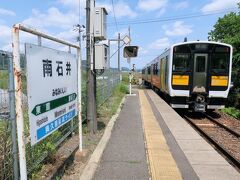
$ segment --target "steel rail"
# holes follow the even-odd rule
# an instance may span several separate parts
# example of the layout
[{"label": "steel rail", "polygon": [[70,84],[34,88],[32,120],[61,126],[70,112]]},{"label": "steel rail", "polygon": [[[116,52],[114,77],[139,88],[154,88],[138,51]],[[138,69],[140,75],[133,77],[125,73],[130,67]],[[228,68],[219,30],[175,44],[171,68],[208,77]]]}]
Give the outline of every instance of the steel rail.
[{"label": "steel rail", "polygon": [[204,114],[207,119],[216,124],[227,131],[232,134],[238,138],[240,137],[240,134],[228,127],[219,122],[213,118],[206,114]]},{"label": "steel rail", "polygon": [[199,127],[194,123],[186,116],[183,115],[183,118],[196,130],[203,135],[206,140],[207,140],[217,148],[230,162],[240,171],[240,161],[233,156],[222,146],[215,140],[212,138]]}]

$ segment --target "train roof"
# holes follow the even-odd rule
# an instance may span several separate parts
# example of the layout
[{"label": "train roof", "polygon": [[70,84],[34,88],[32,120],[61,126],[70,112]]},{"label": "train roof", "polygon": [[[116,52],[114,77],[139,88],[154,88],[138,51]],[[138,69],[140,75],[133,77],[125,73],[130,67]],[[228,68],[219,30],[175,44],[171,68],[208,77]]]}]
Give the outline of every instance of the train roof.
[{"label": "train roof", "polygon": [[206,44],[216,44],[221,45],[228,46],[232,48],[233,47],[229,44],[219,42],[211,41],[186,41],[188,42],[184,42],[173,44],[171,47],[171,48],[175,46],[177,46],[187,44],[194,44],[198,43],[199,45],[199,43]]},{"label": "train roof", "polygon": [[232,50],[232,46],[229,44],[219,42],[211,41],[186,41],[188,42],[183,42],[174,44],[170,46],[171,47],[165,49],[162,53],[153,60],[146,64],[143,68],[143,69],[148,67],[156,61],[157,61],[158,58],[165,53],[170,49],[171,49],[176,46],[188,44],[196,44],[196,43],[200,44],[198,43],[207,44],[205,43],[210,44],[216,44],[230,47]]}]

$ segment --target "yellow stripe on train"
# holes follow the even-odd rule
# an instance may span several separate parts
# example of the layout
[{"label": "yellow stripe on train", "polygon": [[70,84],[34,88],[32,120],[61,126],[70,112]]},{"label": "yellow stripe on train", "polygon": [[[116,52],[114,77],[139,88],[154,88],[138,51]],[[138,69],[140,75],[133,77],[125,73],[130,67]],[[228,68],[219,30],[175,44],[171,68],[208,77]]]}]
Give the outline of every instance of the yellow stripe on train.
[{"label": "yellow stripe on train", "polygon": [[189,76],[185,75],[173,75],[172,80],[172,85],[189,85]]},{"label": "yellow stripe on train", "polygon": [[228,76],[211,76],[211,86],[227,86],[228,84]]}]

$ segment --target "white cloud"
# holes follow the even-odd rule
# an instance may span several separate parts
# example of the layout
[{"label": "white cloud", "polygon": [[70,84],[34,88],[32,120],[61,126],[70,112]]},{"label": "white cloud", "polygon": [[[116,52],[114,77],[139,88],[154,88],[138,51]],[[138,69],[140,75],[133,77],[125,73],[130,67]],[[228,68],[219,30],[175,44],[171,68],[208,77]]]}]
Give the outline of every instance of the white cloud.
[{"label": "white cloud", "polygon": [[190,6],[189,5],[188,1],[181,1],[183,2],[176,3],[174,8],[177,10],[181,10],[186,8]]},{"label": "white cloud", "polygon": [[[79,7],[79,1],[77,0],[58,0],[58,2],[66,6],[71,7]],[[86,4],[85,1],[86,0],[80,0],[80,5],[83,6]]]},{"label": "white cloud", "polygon": [[70,12],[64,13],[60,11],[56,7],[52,7],[47,10],[47,13],[43,13],[35,9],[32,10],[32,16],[22,22],[25,24],[34,27],[39,28],[43,28],[54,27],[61,28],[65,29],[72,28],[74,24],[76,24],[78,21],[78,17],[76,13]]},{"label": "white cloud", "polygon": [[[59,38],[78,44],[76,37],[78,36],[78,32],[73,31],[73,25],[77,24],[79,19],[78,14],[74,9],[74,4],[70,4],[72,3],[76,4],[76,0],[71,0],[73,1],[67,0],[57,0],[58,4],[62,2],[61,6],[66,6],[61,10],[55,7],[51,7],[45,11],[40,11],[36,9],[33,9],[32,12],[27,19],[23,20],[22,23],[30,27],[35,28],[39,30],[48,34],[51,34]],[[1,41],[0,43],[1,47],[0,48],[4,50],[12,50],[11,45],[12,40],[11,36],[12,28],[4,25],[5,22],[1,22],[0,18],[0,31],[1,29],[0,37]],[[37,43],[37,39],[36,36],[31,35],[27,33],[22,32],[20,36],[20,42],[21,52],[24,48],[24,43],[26,42],[33,43]],[[43,39],[43,45],[47,46],[53,43]],[[52,46],[58,48],[58,49],[64,46],[59,46],[55,44]],[[2,11],[0,8],[0,15],[4,12],[6,15],[6,11]],[[9,16],[14,14],[9,12]],[[85,11],[83,8],[83,12],[85,15]],[[85,1],[81,0],[82,2]],[[78,0],[77,3],[78,5]]]},{"label": "white cloud", "polygon": [[11,52],[12,50],[12,44],[11,43],[7,43],[9,44],[5,44],[2,48],[1,46],[0,49],[4,51],[7,51]]},{"label": "white cloud", "polygon": [[164,8],[165,8],[166,4],[167,4],[168,0],[139,0],[138,3],[138,8],[144,11],[150,11],[148,12],[158,10]]},{"label": "white cloud", "polygon": [[141,47],[139,49],[139,56],[148,54],[149,51],[145,48]]},{"label": "white cloud", "polygon": [[122,29],[114,33],[113,37],[116,37],[117,39],[118,35],[119,32],[122,38],[126,35],[128,34],[128,28],[123,28],[125,29]]},{"label": "white cloud", "polygon": [[208,13],[210,11],[216,11],[226,9],[233,8],[237,8],[237,3],[240,1],[238,0],[211,0],[211,2],[210,3],[205,5],[201,10],[203,13]]},{"label": "white cloud", "polygon": [[[115,14],[116,18],[120,18],[125,17],[135,18],[137,15],[138,14],[131,9],[131,8],[125,1],[121,0],[119,1],[117,1],[114,5]],[[105,7],[108,13],[113,16],[113,11],[112,4],[106,3],[107,2],[99,3],[97,1],[97,6],[104,7]]]},{"label": "white cloud", "polygon": [[70,11],[74,11],[77,14],[79,14],[79,1],[80,3],[80,12],[81,16],[85,16],[86,12],[85,10],[86,4],[86,0],[79,0],[81,1],[77,0],[57,0],[57,2],[66,8],[72,10]]},{"label": "white cloud", "polygon": [[1,42],[6,43],[8,43],[10,41],[11,37],[11,28],[8,26],[4,25],[0,25],[1,32],[0,35]]},{"label": "white cloud", "polygon": [[186,25],[185,25],[183,21],[176,21],[173,25],[172,27],[168,26],[163,26],[163,28],[165,31],[166,35],[171,36],[184,36],[189,34],[192,33],[192,26]]},{"label": "white cloud", "polygon": [[[3,50],[8,51],[12,51],[12,27],[11,27],[4,25],[0,25],[1,33],[0,33],[1,45],[0,49]],[[24,48],[24,43],[27,42],[34,42],[34,39],[36,43],[37,42],[37,38],[35,36],[31,35],[30,34],[25,32],[21,32],[20,37],[20,51],[23,52]]]},{"label": "white cloud", "polygon": [[15,12],[13,12],[13,11],[1,8],[0,9],[0,15],[9,16],[15,16]]},{"label": "white cloud", "polygon": [[56,35],[58,38],[73,42],[73,43],[77,43],[77,38],[79,34],[77,33],[79,32],[74,31],[71,29],[69,30],[60,32],[60,33]]},{"label": "white cloud", "polygon": [[128,17],[133,18],[137,16],[137,13],[132,10],[129,5],[122,1],[120,1],[116,4],[115,5],[115,14],[117,18],[128,16]]},{"label": "white cloud", "polygon": [[167,11],[165,10],[167,9],[164,8],[160,9],[157,13],[157,17],[159,17],[165,13]]},{"label": "white cloud", "polygon": [[158,39],[149,45],[149,49],[155,49],[159,50],[160,49],[164,49],[170,46],[170,42],[168,38],[166,37],[164,38],[162,38]]}]

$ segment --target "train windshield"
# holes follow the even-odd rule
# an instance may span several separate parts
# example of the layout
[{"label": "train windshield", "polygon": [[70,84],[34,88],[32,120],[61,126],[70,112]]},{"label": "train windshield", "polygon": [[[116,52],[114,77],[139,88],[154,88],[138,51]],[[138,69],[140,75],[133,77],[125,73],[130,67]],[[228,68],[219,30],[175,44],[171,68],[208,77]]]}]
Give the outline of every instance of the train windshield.
[{"label": "train windshield", "polygon": [[211,63],[211,71],[214,73],[228,73],[229,69],[230,54],[229,50],[230,51],[228,47],[218,47],[214,50],[216,51],[212,54]]},{"label": "train windshield", "polygon": [[191,55],[188,53],[174,53],[173,66],[173,72],[186,72],[190,70],[190,61]]}]

